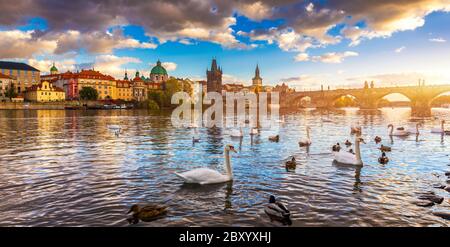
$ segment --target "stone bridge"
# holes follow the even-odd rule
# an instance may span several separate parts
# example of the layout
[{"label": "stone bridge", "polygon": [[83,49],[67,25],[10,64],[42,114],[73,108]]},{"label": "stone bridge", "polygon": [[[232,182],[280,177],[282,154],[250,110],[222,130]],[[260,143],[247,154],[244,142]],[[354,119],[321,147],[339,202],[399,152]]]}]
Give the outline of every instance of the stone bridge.
[{"label": "stone bridge", "polygon": [[356,101],[361,109],[377,109],[380,101],[386,96],[392,94],[402,94],[410,100],[411,104],[412,114],[416,116],[431,116],[431,105],[433,101],[441,95],[450,91],[450,85],[439,85],[429,86],[419,85],[417,86],[385,87],[378,88],[365,86],[364,88],[356,89],[344,89],[330,90],[310,91],[298,92],[282,93],[280,96],[280,107],[286,109],[300,108],[305,107],[303,103],[305,99],[309,99],[312,105],[317,108],[332,108],[337,100],[343,96],[349,95],[355,97]]}]

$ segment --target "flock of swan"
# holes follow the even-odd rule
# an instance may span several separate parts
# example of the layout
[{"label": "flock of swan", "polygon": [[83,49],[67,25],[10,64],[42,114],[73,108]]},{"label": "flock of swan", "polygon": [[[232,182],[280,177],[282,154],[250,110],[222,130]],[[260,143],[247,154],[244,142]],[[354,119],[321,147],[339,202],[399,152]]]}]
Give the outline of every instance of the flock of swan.
[{"label": "flock of swan", "polygon": [[[175,175],[188,184],[194,184],[205,185],[223,183],[229,182],[233,180],[233,172],[231,160],[231,153],[237,153],[233,145],[225,145],[224,150],[224,162],[225,172],[224,174],[216,170],[205,168],[199,168],[180,173],[176,172]],[[354,149],[344,150],[339,143],[332,147],[333,162],[346,165],[363,166],[360,145],[366,143],[362,137],[362,128],[359,126],[350,126],[350,134],[355,136],[354,144],[348,140],[344,143],[347,148],[354,146]],[[274,219],[290,225],[290,212],[284,205],[276,200],[274,196],[271,196],[264,210],[271,220]],[[413,128],[395,127],[391,124],[388,124],[389,137],[398,136],[420,135],[419,129],[422,125],[418,124]],[[151,217],[166,213],[165,208],[157,207],[145,207],[141,210],[135,205],[130,212],[134,212],[135,219],[150,215]],[[381,155],[378,160],[380,164],[385,164],[389,162],[386,152],[391,152],[391,147],[385,146],[382,143],[379,148]],[[308,147],[312,145],[310,133],[311,129],[308,125],[306,128],[306,136],[298,141],[299,147]],[[297,163],[294,156],[290,161],[285,162],[286,170],[291,171],[296,169]],[[242,127],[231,131],[230,136],[234,138],[243,138],[244,134]],[[440,128],[433,128],[430,132],[443,134],[448,132],[444,128],[445,121],[442,119]],[[118,125],[109,125],[108,128],[118,136],[123,128]],[[194,133],[192,139],[194,143],[200,142],[200,138],[198,134],[197,127],[192,126]],[[280,135],[269,136],[269,141],[276,142],[280,142]],[[257,128],[251,128],[250,135],[259,135],[261,131]],[[376,144],[380,144],[382,140],[380,136],[376,136],[374,140]],[[285,123],[284,116],[278,123]]]}]

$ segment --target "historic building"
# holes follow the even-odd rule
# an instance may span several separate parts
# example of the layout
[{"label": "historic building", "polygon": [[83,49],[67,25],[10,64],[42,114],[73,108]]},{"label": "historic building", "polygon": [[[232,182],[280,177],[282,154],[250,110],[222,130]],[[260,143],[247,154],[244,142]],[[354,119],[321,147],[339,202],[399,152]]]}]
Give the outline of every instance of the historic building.
[{"label": "historic building", "polygon": [[0,73],[15,78],[16,81],[13,86],[15,91],[21,96],[27,88],[40,82],[40,71],[37,69],[29,65],[24,63],[12,62],[6,62],[0,61]]},{"label": "historic building", "polygon": [[162,84],[168,80],[169,78],[167,71],[162,65],[159,59],[157,62],[157,65],[152,68],[150,75],[150,81],[154,83],[158,83]]},{"label": "historic building", "polygon": [[28,88],[27,89],[25,93],[25,100],[35,102],[51,102],[64,101],[65,99],[65,93],[63,89],[56,87],[51,83],[47,81],[45,81],[35,85],[34,85]]},{"label": "historic building", "polygon": [[211,70],[207,70],[206,75],[207,73],[207,92],[215,92],[222,93],[222,77],[223,73],[221,68],[217,66],[217,62],[215,58],[212,61]]},{"label": "historic building", "polygon": [[50,75],[55,75],[59,73],[58,69],[56,67],[54,62],[53,65],[50,69]]},{"label": "historic building", "polygon": [[116,88],[117,93],[116,95],[118,100],[131,101],[133,100],[133,90],[132,83],[128,80],[117,80],[116,83]]},{"label": "historic building", "polygon": [[15,78],[4,74],[0,73],[0,99],[2,99],[2,100],[6,98],[6,93],[10,88],[12,86],[16,84],[16,82]]},{"label": "historic building", "polygon": [[260,77],[260,73],[259,66],[258,64],[255,70],[255,76],[252,80],[252,86],[257,87],[262,87],[262,78]]},{"label": "historic building", "polygon": [[135,75],[135,77],[132,81],[133,86],[132,89],[133,99],[137,101],[145,101],[148,97],[148,92],[146,82],[140,76],[140,74],[138,70]]}]

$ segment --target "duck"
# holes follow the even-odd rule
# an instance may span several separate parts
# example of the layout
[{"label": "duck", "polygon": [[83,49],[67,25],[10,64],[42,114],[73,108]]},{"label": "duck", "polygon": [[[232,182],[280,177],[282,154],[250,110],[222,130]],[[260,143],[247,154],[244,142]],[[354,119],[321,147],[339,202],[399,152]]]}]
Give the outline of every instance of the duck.
[{"label": "duck", "polygon": [[239,129],[239,130],[234,129],[231,134],[231,137],[239,137],[237,138],[243,137],[243,131],[241,126]]},{"label": "duck", "polygon": [[352,145],[352,144],[348,139],[347,141],[346,139],[345,144],[347,147]]},{"label": "duck", "polygon": [[196,184],[203,185],[223,183],[228,182],[233,180],[233,175],[231,162],[230,153],[231,152],[237,153],[233,145],[226,145],[224,149],[224,153],[225,167],[226,174],[222,174],[218,171],[206,168],[200,168],[189,171],[182,173],[175,173],[175,175],[182,179],[185,183],[190,184]]},{"label": "duck", "polygon": [[361,158],[360,145],[360,143],[365,143],[363,139],[361,137],[357,136],[355,138],[355,153],[346,152],[341,150],[341,151],[333,153],[334,157],[334,161],[340,164],[350,165],[359,166],[363,166],[363,162]]},{"label": "duck", "polygon": [[292,157],[292,159],[288,161],[285,162],[286,170],[295,170],[297,165],[295,157]]},{"label": "duck", "polygon": [[441,127],[439,128],[433,128],[431,131],[431,133],[441,133],[439,134],[445,133],[444,125],[446,122],[447,121],[443,120],[441,122]]},{"label": "duck", "polygon": [[149,222],[158,219],[167,214],[167,206],[161,205],[147,205],[143,207],[138,206],[140,205],[134,204],[128,212],[127,214],[133,213],[132,217],[128,219],[127,219],[130,224],[137,224],[140,220],[145,222]]},{"label": "duck", "polygon": [[280,202],[276,200],[275,196],[271,195],[269,199],[269,203],[265,208],[264,210],[271,220],[274,220],[282,222],[285,224],[291,225],[292,223],[290,218],[291,214],[290,212],[285,205]]},{"label": "duck", "polygon": [[196,128],[194,131],[194,133],[192,139],[193,143],[199,143],[200,141],[200,137],[198,136],[198,132]]},{"label": "duck", "polygon": [[411,134],[402,127],[397,128],[394,132],[394,128],[393,124],[389,124],[388,127],[389,128],[390,128],[389,136],[409,136],[407,135]]},{"label": "duck", "polygon": [[339,143],[335,144],[337,145],[333,145],[332,150],[332,152],[339,152],[341,149],[341,147]]},{"label": "duck", "polygon": [[382,140],[382,138],[378,136],[376,136],[374,140],[376,144],[377,142],[377,144],[380,143]]},{"label": "duck", "polygon": [[385,152],[383,152],[381,157],[378,158],[378,162],[381,164],[387,164],[389,162],[389,158],[387,157]]},{"label": "duck", "polygon": [[392,148],[388,146],[381,145],[381,147],[379,149],[383,152],[391,152],[392,150]]},{"label": "duck", "polygon": [[408,131],[411,135],[412,134],[419,135],[420,134],[419,127],[422,127],[422,124],[421,123],[417,123],[415,127],[416,128],[409,128]]},{"label": "duck", "polygon": [[302,147],[307,147],[311,145],[312,143],[310,137],[310,132],[311,128],[308,126],[306,129],[306,136],[307,134],[306,138],[303,138],[303,139],[299,141],[299,146]]},{"label": "duck", "polygon": [[250,132],[250,135],[258,135],[259,133],[259,132],[258,128],[254,127],[256,128],[252,128]]},{"label": "duck", "polygon": [[269,138],[269,141],[274,142],[279,142],[280,136],[278,135],[274,136],[270,136]]}]

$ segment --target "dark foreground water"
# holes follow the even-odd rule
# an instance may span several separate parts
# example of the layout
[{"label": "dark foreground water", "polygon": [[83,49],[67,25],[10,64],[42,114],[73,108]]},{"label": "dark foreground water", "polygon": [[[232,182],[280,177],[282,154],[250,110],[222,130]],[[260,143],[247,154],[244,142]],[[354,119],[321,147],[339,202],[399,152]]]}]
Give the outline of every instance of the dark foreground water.
[{"label": "dark foreground water", "polygon": [[[148,223],[141,222],[137,226],[281,226],[267,218],[263,211],[270,194],[275,195],[288,204],[293,214],[293,226],[449,226],[450,222],[433,215],[433,210],[450,211],[449,193],[444,190],[434,189],[435,184],[447,185],[449,179],[443,174],[450,169],[450,136],[429,133],[431,128],[439,125],[437,119],[411,119],[410,109],[389,109],[367,112],[351,109],[329,112],[304,111],[286,116],[286,122],[279,131],[263,130],[261,135],[251,140],[248,128],[242,141],[230,139],[229,130],[200,129],[201,142],[193,146],[191,130],[171,128],[169,115],[152,115],[145,111],[0,111],[0,226],[127,226],[125,213],[133,203],[155,203],[166,202],[170,211],[166,218]],[[222,170],[224,144],[233,144],[240,151],[232,157],[235,179],[233,183],[207,186],[186,186],[172,173],[203,167]],[[362,155],[365,165],[362,169],[332,165],[331,144],[350,139],[349,126],[359,121],[363,128],[367,144],[362,145]],[[417,121],[425,125],[417,141],[415,137],[388,139],[386,126],[390,123],[412,127]],[[429,208],[415,206],[419,192],[432,191],[446,199],[442,204]],[[389,154],[391,161],[388,165],[377,164],[379,153],[373,139],[377,135],[381,136],[384,143],[393,147],[393,152]],[[305,134],[305,125],[311,126],[313,143],[309,150],[299,147],[297,142]],[[294,155],[300,163],[295,173],[287,173],[283,162]],[[110,124],[120,124],[125,130],[119,138],[106,128]],[[450,110],[434,109],[434,117],[450,120]],[[269,143],[268,136],[280,133],[281,143]]]}]

